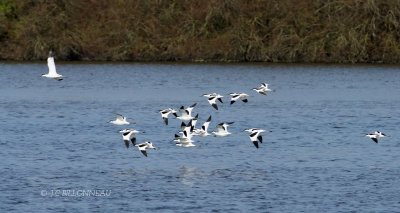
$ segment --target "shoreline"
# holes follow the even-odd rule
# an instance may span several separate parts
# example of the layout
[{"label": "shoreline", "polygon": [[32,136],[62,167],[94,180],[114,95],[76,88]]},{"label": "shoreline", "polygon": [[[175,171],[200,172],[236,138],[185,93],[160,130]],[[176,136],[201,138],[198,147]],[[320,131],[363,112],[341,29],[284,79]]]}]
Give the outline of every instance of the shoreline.
[{"label": "shoreline", "polygon": [[[63,65],[67,64],[76,65],[82,64],[103,65],[103,64],[108,65],[125,65],[123,64],[130,65],[136,64],[151,65],[218,65],[223,66],[227,65],[248,66],[308,66],[312,67],[317,66],[324,66],[351,67],[355,66],[360,67],[372,67],[376,66],[391,67],[400,67],[400,63],[346,63],[324,62],[256,62],[234,61],[170,61],[112,61],[90,60],[59,60],[55,59],[56,61],[56,65]],[[46,59],[42,60],[0,60],[0,64],[42,64],[47,65]]]}]

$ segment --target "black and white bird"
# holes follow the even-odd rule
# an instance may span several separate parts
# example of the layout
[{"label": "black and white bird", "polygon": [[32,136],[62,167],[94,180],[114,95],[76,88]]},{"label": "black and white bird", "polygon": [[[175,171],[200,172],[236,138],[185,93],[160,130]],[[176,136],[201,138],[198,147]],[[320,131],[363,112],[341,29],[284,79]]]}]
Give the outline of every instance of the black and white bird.
[{"label": "black and white bird", "polygon": [[260,87],[251,89],[263,95],[267,95],[267,92],[270,92],[274,90],[268,88],[268,85],[270,84],[262,83],[261,83]]},{"label": "black and white bird", "polygon": [[194,108],[197,104],[198,103],[196,103],[192,105],[186,108],[186,110],[182,105],[181,108],[180,107],[179,111],[181,114],[181,115],[176,117],[176,118],[181,120],[188,121],[194,118],[191,115],[191,113]]},{"label": "black and white bird", "polygon": [[223,96],[216,93],[211,93],[213,94],[203,94],[203,96],[208,98],[208,100],[209,104],[217,110],[218,110],[218,105],[216,103],[217,100],[222,103],[223,103],[222,98]]},{"label": "black and white bird", "polygon": [[177,117],[177,111],[173,110],[175,109],[170,108],[163,110],[159,110],[159,114],[160,113],[165,124],[168,125],[168,117],[171,113],[172,114],[176,117]]},{"label": "black and white bird", "polygon": [[263,143],[263,140],[261,134],[262,133],[267,131],[262,129],[250,128],[252,129],[247,129],[243,130],[250,133],[250,139],[253,143],[256,148],[259,148],[258,140],[261,143]]},{"label": "black and white bird", "polygon": [[185,130],[178,132],[182,135],[180,136],[177,134],[175,134],[175,136],[174,141],[175,141],[177,146],[181,146],[188,147],[194,145],[191,143],[195,142],[192,140],[193,135],[190,131],[186,130]]},{"label": "black and white bird", "polygon": [[135,147],[136,143],[136,139],[135,134],[139,133],[139,131],[132,129],[124,129],[119,131],[121,134],[122,132],[124,143],[125,141],[126,148],[129,148],[130,141]]},{"label": "black and white bird", "polygon": [[247,98],[249,95],[245,93],[230,93],[230,95],[231,97],[232,95],[230,104],[232,104],[238,100],[239,99],[246,103],[248,102]]},{"label": "black and white bird", "polygon": [[116,125],[123,125],[132,124],[136,124],[133,122],[129,122],[125,119],[127,118],[119,114],[116,114],[116,120],[111,120],[108,122]]},{"label": "black and white bird", "polygon": [[213,131],[212,134],[216,135],[214,136],[218,136],[222,137],[227,136],[233,133],[229,132],[228,133],[227,127],[233,124],[235,122],[227,122],[225,123],[220,123],[216,125],[216,127],[217,131]]},{"label": "black and white bird", "polygon": [[376,143],[378,143],[378,139],[380,138],[387,137],[391,137],[379,131],[375,131],[374,133],[370,134],[366,134],[365,136],[370,138]]},{"label": "black and white bird", "polygon": [[187,148],[190,147],[194,147],[196,146],[192,143],[194,142],[192,139],[193,135],[192,131],[193,131],[192,121],[190,121],[187,126],[184,127],[182,131],[179,132],[181,135],[175,134],[175,138],[174,139],[176,146],[179,146]]},{"label": "black and white bird", "polygon": [[194,135],[200,136],[201,137],[205,137],[210,135],[207,131],[212,118],[211,115],[209,117],[204,123],[201,128],[202,129],[196,129],[196,127],[193,131]]},{"label": "black and white bird", "polygon": [[58,81],[59,81],[63,80],[64,76],[61,75],[56,72],[56,69],[53,55],[52,51],[49,52],[49,56],[47,60],[47,61],[49,72],[46,74],[42,74],[42,77],[44,77],[57,80]]},{"label": "black and white bird", "polygon": [[192,122],[194,121],[192,119],[187,125],[183,122],[182,121],[181,127],[181,131],[177,132],[181,134],[181,136],[180,136],[176,134],[175,135],[174,141],[179,143],[186,142],[193,142],[192,138],[193,134],[194,126]]},{"label": "black and white bird", "polygon": [[268,88],[268,85],[270,84],[265,83],[261,83],[260,87],[263,88],[264,88],[265,92],[269,92],[274,90]]},{"label": "black and white bird", "polygon": [[140,150],[143,155],[147,157],[147,153],[146,150],[149,149],[157,149],[157,148],[153,146],[152,142],[147,141],[145,142],[140,144],[134,145]]}]

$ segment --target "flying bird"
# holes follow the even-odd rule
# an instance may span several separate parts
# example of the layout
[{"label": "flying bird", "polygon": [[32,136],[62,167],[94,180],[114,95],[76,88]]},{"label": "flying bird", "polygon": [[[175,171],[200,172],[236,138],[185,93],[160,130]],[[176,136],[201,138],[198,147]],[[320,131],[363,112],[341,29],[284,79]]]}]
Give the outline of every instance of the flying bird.
[{"label": "flying bird", "polygon": [[147,157],[147,153],[146,150],[149,149],[158,149],[152,145],[152,142],[147,141],[145,142],[140,144],[134,145],[140,150],[143,155]]},{"label": "flying bird", "polygon": [[250,139],[253,143],[256,148],[259,148],[259,146],[258,142],[263,143],[263,140],[261,135],[260,134],[264,132],[266,132],[266,130],[260,129],[253,128],[249,129],[245,129],[244,131],[251,133],[249,137],[250,137]]},{"label": "flying bird", "polygon": [[177,112],[171,108],[170,108],[163,110],[159,110],[159,114],[160,113],[165,124],[168,125],[168,116],[171,114],[173,114],[176,118],[177,116],[176,112],[177,114]]},{"label": "flying bird", "polygon": [[108,122],[116,125],[124,125],[131,124],[135,124],[135,122],[129,122],[125,119],[127,118],[119,114],[116,114],[116,120],[111,120]]},{"label": "flying bird", "polygon": [[260,87],[251,89],[263,95],[267,95],[267,92],[270,92],[274,90],[268,88],[268,85],[270,84],[262,83],[261,83]]},{"label": "flying bird", "polygon": [[193,130],[194,134],[199,136],[202,137],[208,136],[211,135],[207,132],[209,124],[210,124],[212,118],[211,115],[209,117],[204,123],[201,128],[202,129],[195,129]]},{"label": "flying bird", "polygon": [[176,117],[176,118],[181,120],[188,121],[194,118],[191,115],[191,113],[194,108],[197,104],[198,103],[196,103],[192,105],[186,108],[186,110],[182,105],[179,110],[179,111],[181,114],[181,115]]},{"label": "flying bird", "polygon": [[239,99],[246,103],[248,102],[247,98],[249,95],[245,93],[230,93],[230,95],[231,97],[232,95],[230,104],[232,104],[238,100]]},{"label": "flying bird", "polygon": [[208,98],[208,100],[209,104],[217,110],[218,110],[218,105],[217,107],[216,100],[217,100],[222,103],[223,103],[222,98],[223,96],[220,95],[216,93],[211,93],[213,94],[205,94],[201,95]]},{"label": "flying bird", "polygon": [[227,127],[233,124],[235,122],[227,122],[225,123],[220,123],[216,125],[216,129],[219,131],[214,132],[216,131],[211,132],[216,136],[218,136],[222,137],[227,136],[233,133],[228,132]]},{"label": "flying bird", "polygon": [[135,147],[136,143],[136,139],[135,134],[139,133],[139,131],[132,129],[124,129],[119,131],[121,134],[122,132],[124,143],[125,141],[126,148],[129,148],[130,141]]},{"label": "flying bird", "polygon": [[48,67],[49,71],[48,74],[43,74],[40,76],[44,77],[57,80],[58,81],[59,81],[63,80],[64,76],[61,75],[56,72],[56,69],[53,54],[51,50],[49,53],[49,56],[47,60]]},{"label": "flying bird", "polygon": [[379,131],[375,131],[374,133],[370,134],[366,134],[365,136],[370,138],[376,143],[378,143],[378,139],[380,138],[387,137],[391,137]]}]

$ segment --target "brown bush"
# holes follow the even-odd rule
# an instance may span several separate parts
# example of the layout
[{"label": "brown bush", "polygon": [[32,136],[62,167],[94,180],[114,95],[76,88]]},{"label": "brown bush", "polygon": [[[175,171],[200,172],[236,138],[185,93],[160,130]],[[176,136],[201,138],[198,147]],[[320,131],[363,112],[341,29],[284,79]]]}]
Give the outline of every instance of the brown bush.
[{"label": "brown bush", "polygon": [[0,5],[0,59],[19,60],[37,60],[46,58],[49,50],[54,50],[58,60],[143,61],[256,61],[279,62],[341,62],[348,63],[367,62],[400,63],[400,2],[395,0],[305,0],[301,1],[287,0],[169,0],[118,0],[114,1],[98,0],[60,0],[56,1],[38,0],[7,0],[5,5]]}]

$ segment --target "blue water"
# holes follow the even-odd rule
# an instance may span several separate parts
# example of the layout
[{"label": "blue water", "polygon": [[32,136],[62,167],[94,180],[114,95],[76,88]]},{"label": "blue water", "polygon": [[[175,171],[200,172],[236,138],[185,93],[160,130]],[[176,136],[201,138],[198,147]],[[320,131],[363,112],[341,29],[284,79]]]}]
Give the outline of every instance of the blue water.
[{"label": "blue water", "polygon": [[[57,72],[68,77],[59,82],[39,76],[47,71],[46,63],[16,64],[4,63],[0,65],[0,212],[44,212],[48,211],[69,212],[271,212],[398,212],[400,208],[400,83],[400,67],[386,66],[269,65],[245,64],[69,64],[57,63]],[[212,120],[209,131],[214,130],[217,123],[231,121],[236,122],[228,129],[235,134],[226,137],[195,138],[198,147],[184,148],[175,146],[172,140],[180,125],[180,120],[172,119],[166,127],[157,109],[176,108],[198,103],[192,113],[199,114],[198,127],[212,114]],[[136,124],[129,127],[146,132],[137,135],[137,142],[152,141],[160,150],[149,150],[147,159],[135,148],[126,149],[118,129],[127,128],[106,123],[114,118],[114,113],[121,113]],[[258,150],[251,143],[244,128],[261,128],[273,131],[264,135],[264,142]],[[201,94],[215,92],[225,95],[224,104],[219,104],[219,111],[214,110]],[[248,103],[237,102],[230,106],[228,96],[229,92],[245,92],[251,95]],[[250,89],[265,81],[276,91],[265,97]],[[391,136],[376,143],[363,135],[378,130]],[[83,190],[107,192],[99,195],[83,194]]]}]

